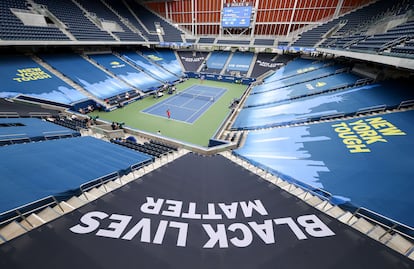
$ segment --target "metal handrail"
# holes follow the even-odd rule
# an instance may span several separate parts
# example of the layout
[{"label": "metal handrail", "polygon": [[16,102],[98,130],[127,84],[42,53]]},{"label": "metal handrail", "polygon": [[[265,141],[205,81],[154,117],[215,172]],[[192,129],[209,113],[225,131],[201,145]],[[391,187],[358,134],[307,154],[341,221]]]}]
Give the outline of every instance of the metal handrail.
[{"label": "metal handrail", "polygon": [[398,109],[399,109],[412,106],[414,105],[414,100],[408,100],[401,102],[398,107]]},{"label": "metal handrail", "polygon": [[[58,204],[58,203],[57,199],[53,196],[47,196],[47,197],[37,200],[15,208],[9,210],[1,213],[0,216],[0,226],[1,226],[14,220],[20,218],[25,219],[25,215],[27,215],[40,210],[53,204]],[[49,200],[52,199],[53,201],[45,203],[37,207],[35,207],[26,211],[25,208],[30,208],[30,207],[35,205],[40,202]],[[3,217],[6,217],[6,219],[2,221]],[[12,215],[11,217],[7,217],[8,215]],[[18,213],[16,214],[13,213]],[[30,223],[29,224],[32,226]]]},{"label": "metal handrail", "polygon": [[[391,232],[395,232],[409,239],[414,240],[414,228],[412,227],[385,216],[377,212],[368,209],[364,207],[358,207],[352,214],[352,216],[358,216],[371,222],[379,225],[383,227],[387,228],[387,230],[381,237],[385,236],[386,234]],[[266,173],[265,178],[266,180],[266,175],[269,174],[276,176],[281,179],[312,194],[316,195],[321,199],[329,202],[333,195],[329,192],[320,188],[314,187],[306,183],[298,183],[278,173],[274,173],[272,169],[270,169],[266,166],[262,167],[256,164],[242,156],[232,151],[232,154],[244,161],[250,164],[255,167],[257,173],[257,169],[262,169]],[[366,212],[375,217],[367,216],[369,215],[362,212]],[[409,231],[409,233],[403,231],[405,230]],[[319,194],[322,193],[323,195]],[[389,224],[385,223],[388,222]]]},{"label": "metal handrail", "polygon": [[367,113],[377,112],[381,111],[385,111],[387,107],[387,105],[383,104],[384,105],[380,105],[364,108],[359,109],[355,114],[357,115]]},{"label": "metal handrail", "polygon": [[[411,239],[412,240],[414,240],[414,228],[390,218],[383,215],[377,212],[371,210],[364,207],[358,207],[353,214],[354,216],[357,215],[363,217],[363,218],[382,226],[388,229],[381,237],[388,233],[392,231],[400,234]],[[410,233],[407,233],[403,231],[397,229],[395,228],[400,227],[406,230],[410,231]],[[360,211],[365,211],[372,215],[376,217],[371,217],[366,214],[365,214]],[[389,222],[391,225],[386,224],[385,222]]]},{"label": "metal handrail", "polygon": [[[110,181],[116,180],[116,179],[120,178],[119,173],[120,172],[114,172],[101,177],[100,177],[82,184],[79,188],[83,195],[85,192],[99,185],[100,186],[104,186],[105,191],[108,192],[105,185],[104,184]],[[85,197],[89,200],[86,196],[85,194]]]}]

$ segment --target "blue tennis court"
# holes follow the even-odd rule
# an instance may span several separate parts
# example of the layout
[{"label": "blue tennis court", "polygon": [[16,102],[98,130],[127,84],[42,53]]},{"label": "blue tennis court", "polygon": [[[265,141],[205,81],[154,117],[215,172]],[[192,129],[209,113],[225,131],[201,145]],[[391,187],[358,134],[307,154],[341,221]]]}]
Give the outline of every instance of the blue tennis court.
[{"label": "blue tennis court", "polygon": [[190,124],[194,122],[218,100],[228,89],[209,86],[199,85],[194,85],[180,92],[142,111],[145,113],[167,118],[185,122]]}]

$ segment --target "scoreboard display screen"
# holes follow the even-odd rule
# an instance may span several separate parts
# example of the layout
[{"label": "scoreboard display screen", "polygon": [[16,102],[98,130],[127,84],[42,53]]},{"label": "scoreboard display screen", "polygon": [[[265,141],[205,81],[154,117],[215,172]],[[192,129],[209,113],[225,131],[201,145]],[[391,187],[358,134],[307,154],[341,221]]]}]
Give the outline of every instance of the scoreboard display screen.
[{"label": "scoreboard display screen", "polygon": [[222,22],[221,24],[223,28],[247,28],[251,25],[250,24],[252,13],[252,6],[234,6],[232,7],[224,7],[222,11]]}]

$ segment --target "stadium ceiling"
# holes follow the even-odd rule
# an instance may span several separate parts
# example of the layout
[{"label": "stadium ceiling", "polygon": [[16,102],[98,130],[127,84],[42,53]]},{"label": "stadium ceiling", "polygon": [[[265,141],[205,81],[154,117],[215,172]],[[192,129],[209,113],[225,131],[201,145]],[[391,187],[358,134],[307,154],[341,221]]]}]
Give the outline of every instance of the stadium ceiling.
[{"label": "stadium ceiling", "polygon": [[173,1],[163,0],[142,0],[140,1],[150,9],[193,35],[222,35],[221,23],[223,7],[231,5],[251,5],[253,8],[250,24],[248,28],[238,30],[247,36],[271,36],[284,37],[297,35],[310,28],[323,22],[339,16],[374,1],[370,0],[302,0],[304,1],[292,0],[281,1],[273,0],[254,0],[246,1],[224,0],[207,1],[201,0],[177,0]]}]

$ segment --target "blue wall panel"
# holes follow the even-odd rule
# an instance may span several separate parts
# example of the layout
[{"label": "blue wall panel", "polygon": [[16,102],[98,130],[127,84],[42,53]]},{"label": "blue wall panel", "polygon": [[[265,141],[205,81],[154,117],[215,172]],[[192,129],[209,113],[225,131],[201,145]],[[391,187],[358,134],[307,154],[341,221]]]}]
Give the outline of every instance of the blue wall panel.
[{"label": "blue wall panel", "polygon": [[278,126],[292,123],[305,122],[311,119],[319,119],[320,117],[338,114],[353,114],[362,109],[380,105],[384,105],[389,108],[393,108],[398,105],[403,101],[412,100],[414,97],[414,92],[410,90],[410,85],[400,85],[396,82],[388,83],[375,84],[329,93],[322,94],[279,103],[258,107],[244,108],[238,116],[233,126],[234,129],[253,129]]},{"label": "blue wall panel", "polygon": [[414,127],[412,123],[414,119],[414,111],[408,111],[389,114],[295,127],[250,132],[243,148],[236,150],[237,154],[271,169],[283,177],[308,184],[315,187],[322,188],[335,195],[349,198],[352,204],[370,209],[406,224],[414,228],[414,215],[412,211],[414,204],[412,197],[414,170],[414,158],[412,152],[414,145]]},{"label": "blue wall panel", "polygon": [[174,82],[178,80],[177,76],[154,64],[148,60],[144,57],[132,51],[122,51],[124,52],[119,53],[129,61],[137,66],[144,71],[148,73],[155,78],[163,82],[170,82],[170,83]]},{"label": "blue wall panel", "polygon": [[72,135],[78,134],[78,132],[52,123],[47,121],[41,120],[37,118],[0,118],[0,124],[20,124],[23,126],[0,127],[0,140],[7,140],[23,138],[29,138],[31,139],[42,138],[45,136]]},{"label": "blue wall panel", "polygon": [[72,104],[87,99],[87,97],[56,77],[49,71],[44,68],[27,56],[20,55],[10,56],[3,56],[0,57],[0,74],[2,82],[0,86],[0,97],[5,98],[14,97],[20,94],[64,104]]},{"label": "blue wall panel", "polygon": [[206,64],[209,69],[222,69],[224,66],[230,55],[230,52],[226,51],[213,51],[210,56],[207,60]]},{"label": "blue wall panel", "polygon": [[227,67],[228,72],[229,71],[237,71],[246,72],[249,70],[254,54],[250,52],[235,52],[232,57]]},{"label": "blue wall panel", "polygon": [[312,71],[318,69],[322,67],[326,64],[325,62],[321,62],[308,59],[297,58],[297,59],[287,63],[287,64],[279,69],[274,73],[265,79],[264,82],[267,83],[291,76],[293,76],[301,74]]},{"label": "blue wall panel", "polygon": [[77,54],[63,54],[45,55],[47,54],[40,56],[44,59],[52,66],[67,76],[80,85],[89,92],[99,98],[103,99],[115,96],[118,94],[132,90],[128,85],[121,81],[110,76]]},{"label": "blue wall panel", "polygon": [[159,49],[155,50],[141,50],[142,53],[148,58],[157,64],[161,65],[162,67],[171,72],[177,76],[180,77],[183,75],[183,71],[181,66],[180,63],[175,55],[174,51],[170,50],[162,49]]},{"label": "blue wall panel", "polygon": [[0,147],[0,158],[3,162],[0,166],[0,213],[51,195],[58,196],[62,195],[66,196],[79,189],[80,185],[106,175],[127,169],[132,165],[144,162],[152,159],[148,155],[124,148],[117,145],[90,137],[73,138],[53,140],[33,143],[12,145]]},{"label": "blue wall panel", "polygon": [[341,73],[321,78],[294,85],[291,86],[254,94],[249,95],[245,103],[245,107],[254,106],[258,106],[267,104],[280,102],[286,100],[296,98],[303,96],[317,94],[338,87],[342,87],[354,85],[355,83],[360,77],[352,74],[346,73]]},{"label": "blue wall panel", "polygon": [[322,67],[294,75],[289,77],[277,79],[270,82],[266,82],[253,88],[252,90],[252,94],[265,92],[294,85],[300,83],[312,80],[318,78],[334,74],[337,70],[341,68],[340,66],[329,66],[327,67]]},{"label": "blue wall panel", "polygon": [[128,83],[144,92],[150,91],[161,86],[162,84],[161,82],[155,79],[144,72],[139,71],[128,64],[121,59],[117,57],[112,54],[98,54],[96,55],[89,55],[90,59],[91,58],[111,72],[113,73]]}]

